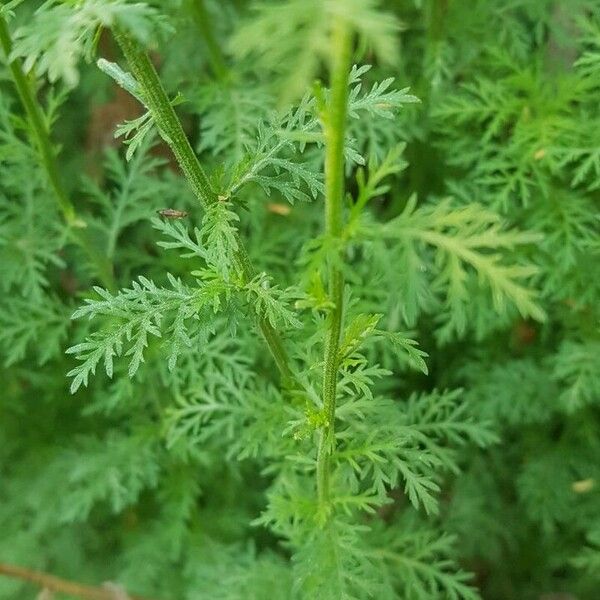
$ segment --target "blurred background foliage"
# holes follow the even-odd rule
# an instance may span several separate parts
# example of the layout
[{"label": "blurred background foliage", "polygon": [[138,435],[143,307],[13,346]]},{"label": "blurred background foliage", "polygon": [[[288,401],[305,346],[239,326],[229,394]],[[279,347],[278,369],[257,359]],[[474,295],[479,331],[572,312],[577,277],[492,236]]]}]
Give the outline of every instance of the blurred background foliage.
[{"label": "blurred background foliage", "polygon": [[[385,220],[403,213],[412,193],[436,203],[451,195],[458,210],[475,202],[499,215],[503,224],[539,234],[535,243],[512,248],[515,263],[535,263],[532,284],[547,319],[536,322],[511,309],[499,314],[473,274],[466,281],[467,296],[456,314],[436,298],[436,289],[423,289],[415,314],[402,313],[411,271],[402,255],[353,264],[365,300],[387,319],[386,328],[412,328],[428,356],[429,376],[405,371],[386,384],[395,396],[461,386],[477,418],[489,423],[499,442],[489,448],[458,450],[462,474],[444,477],[436,530],[456,536],[454,556],[472,574],[483,598],[494,600],[596,599],[600,588],[600,115],[600,3],[596,0],[387,0],[373,20],[372,3],[352,0],[345,6],[361,33],[356,62],[374,65],[365,76],[365,88],[390,76],[422,101],[383,121],[367,117],[350,122],[354,149],[363,156],[383,158],[391,145],[405,141],[405,168],[396,172],[387,192],[376,203],[375,216]],[[99,374],[86,389],[70,396],[66,374],[75,363],[63,350],[88,334],[90,324],[69,317],[97,280],[91,264],[69,237],[27,137],[27,128],[4,61],[0,73],[0,382],[0,559],[86,581],[118,580],[130,589],[164,598],[286,598],[291,585],[287,553],[267,529],[250,525],[262,509],[270,477],[257,461],[226,458],[219,431],[204,433],[209,449],[177,430],[185,394],[204,385],[201,373],[235,370],[239,379],[272,367],[251,330],[238,330],[232,342],[223,323],[201,353],[189,353],[173,375],[153,342],[134,380],[127,378],[125,364],[116,363],[113,380]],[[316,16],[324,3],[313,0],[270,2],[176,0],[152,3],[161,17],[143,34],[169,93],[186,98],[178,111],[201,160],[219,175],[251,153],[265,153],[274,142],[255,128],[258,120],[300,98],[324,72],[326,27]],[[172,206],[190,211],[191,224],[200,223],[192,197],[161,140],[149,134],[128,163],[115,126],[141,115],[138,103],[91,63],[71,57],[89,52],[75,34],[77,22],[45,23],[33,15],[40,2],[23,2],[10,20],[17,52],[30,56],[29,41],[48,35],[62,51],[32,79],[60,150],[61,179],[77,206],[84,207],[93,246],[112,263],[117,284],[126,286],[140,274],[158,281],[188,274],[185,259],[158,250],[149,220],[156,210]],[[255,263],[284,283],[294,282],[304,241],[320,232],[321,217],[313,202],[286,203],[285,192],[274,186],[268,199],[256,184],[243,192],[242,227]],[[33,588],[0,578],[0,598],[33,598]],[[107,33],[88,42],[99,55],[115,61],[119,51]],[[409,532],[414,515],[401,491],[391,492]],[[303,158],[314,171],[321,169],[321,153],[308,149]],[[372,350],[381,365],[392,362],[384,351]],[[270,436],[269,422],[254,435]]]}]

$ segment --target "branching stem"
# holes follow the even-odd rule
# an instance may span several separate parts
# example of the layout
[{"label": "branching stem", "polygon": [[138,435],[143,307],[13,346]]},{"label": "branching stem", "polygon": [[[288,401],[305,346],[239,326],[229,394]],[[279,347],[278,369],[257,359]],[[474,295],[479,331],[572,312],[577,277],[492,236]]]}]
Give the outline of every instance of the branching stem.
[{"label": "branching stem", "polygon": [[[339,240],[343,230],[343,208],[345,188],[344,175],[344,148],[347,114],[348,92],[348,75],[351,64],[352,46],[352,35],[347,23],[340,18],[334,25],[331,37],[330,94],[329,104],[323,117],[325,137],[325,221],[326,235],[333,240]],[[342,327],[344,283],[343,275],[339,268],[338,257],[331,257],[328,266],[328,276],[329,296],[334,306],[329,316],[325,345],[323,381],[323,404],[327,423],[320,433],[317,461],[317,489],[320,508],[326,508],[329,502],[331,456],[335,442],[335,415],[336,405],[339,345]],[[337,252],[339,245],[334,243]]]},{"label": "branching stem", "polygon": [[96,268],[99,279],[110,290],[116,290],[111,264],[94,246],[85,228],[85,224],[78,216],[61,180],[55,154],[46,122],[41,109],[31,85],[23,70],[21,63],[18,59],[9,60],[12,49],[12,42],[5,18],[0,14],[0,44],[8,60],[8,66],[21,103],[25,111],[32,135],[39,154],[40,160],[54,194],[60,210],[69,228],[72,239],[82,248]]},{"label": "branching stem", "polygon": [[[78,597],[89,600],[116,600],[119,594],[108,586],[102,587],[93,587],[56,577],[47,573],[35,571],[18,566],[2,563],[0,563],[0,575],[14,578],[33,583],[41,588],[49,591]],[[127,594],[127,598],[134,600],[149,600],[151,599],[131,594]]]},{"label": "branching stem", "polygon": [[[155,69],[146,52],[137,41],[117,29],[114,36],[122,50],[131,71],[140,86],[144,101],[157,126],[162,137],[169,146],[195,195],[204,208],[221,201],[214,190],[187,137]],[[293,375],[288,358],[279,334],[265,317],[258,318],[258,325],[268,346],[278,368],[284,378],[289,381],[293,380]],[[237,243],[239,249],[236,257],[241,274],[246,281],[251,280],[255,273],[244,245],[238,237]]]}]

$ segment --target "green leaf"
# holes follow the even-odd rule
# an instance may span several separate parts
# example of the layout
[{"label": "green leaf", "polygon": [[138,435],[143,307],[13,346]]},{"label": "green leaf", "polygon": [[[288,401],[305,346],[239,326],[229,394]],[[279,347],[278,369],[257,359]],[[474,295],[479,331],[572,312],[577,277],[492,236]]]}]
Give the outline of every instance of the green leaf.
[{"label": "green leaf", "polygon": [[352,355],[360,347],[364,340],[374,332],[376,327],[382,316],[375,314],[359,314],[350,322],[346,329],[342,340],[339,347],[338,356],[338,362],[342,362],[346,358]]},{"label": "green leaf", "polygon": [[405,361],[413,368],[420,371],[426,375],[428,374],[428,368],[424,359],[428,357],[428,354],[418,348],[418,342],[410,338],[407,334],[399,332],[390,332],[378,330],[377,333],[391,342],[394,348]]}]

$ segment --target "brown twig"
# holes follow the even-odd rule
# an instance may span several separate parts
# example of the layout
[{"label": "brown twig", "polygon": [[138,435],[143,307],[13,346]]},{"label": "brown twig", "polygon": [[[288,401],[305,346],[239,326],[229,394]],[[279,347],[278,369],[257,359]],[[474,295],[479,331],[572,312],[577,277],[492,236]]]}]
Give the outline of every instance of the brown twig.
[{"label": "brown twig", "polygon": [[[68,594],[89,600],[117,600],[116,592],[108,587],[97,587],[89,586],[56,577],[47,573],[31,570],[21,567],[4,563],[0,563],[0,575],[16,578],[36,584],[41,588],[56,592]],[[126,596],[128,600],[150,600],[152,599],[129,594]]]}]

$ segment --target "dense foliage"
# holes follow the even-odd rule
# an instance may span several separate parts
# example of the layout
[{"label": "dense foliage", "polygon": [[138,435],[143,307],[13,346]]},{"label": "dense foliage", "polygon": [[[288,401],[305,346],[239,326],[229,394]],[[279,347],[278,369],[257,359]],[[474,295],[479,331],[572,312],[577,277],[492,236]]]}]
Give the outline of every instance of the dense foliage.
[{"label": "dense foliage", "polygon": [[[8,563],[73,580],[161,599],[485,599],[595,598],[600,585],[600,107],[600,2],[596,0],[387,0],[226,0],[14,0],[0,3],[0,566]],[[37,589],[22,577],[0,578],[0,599],[34,598]]]}]

